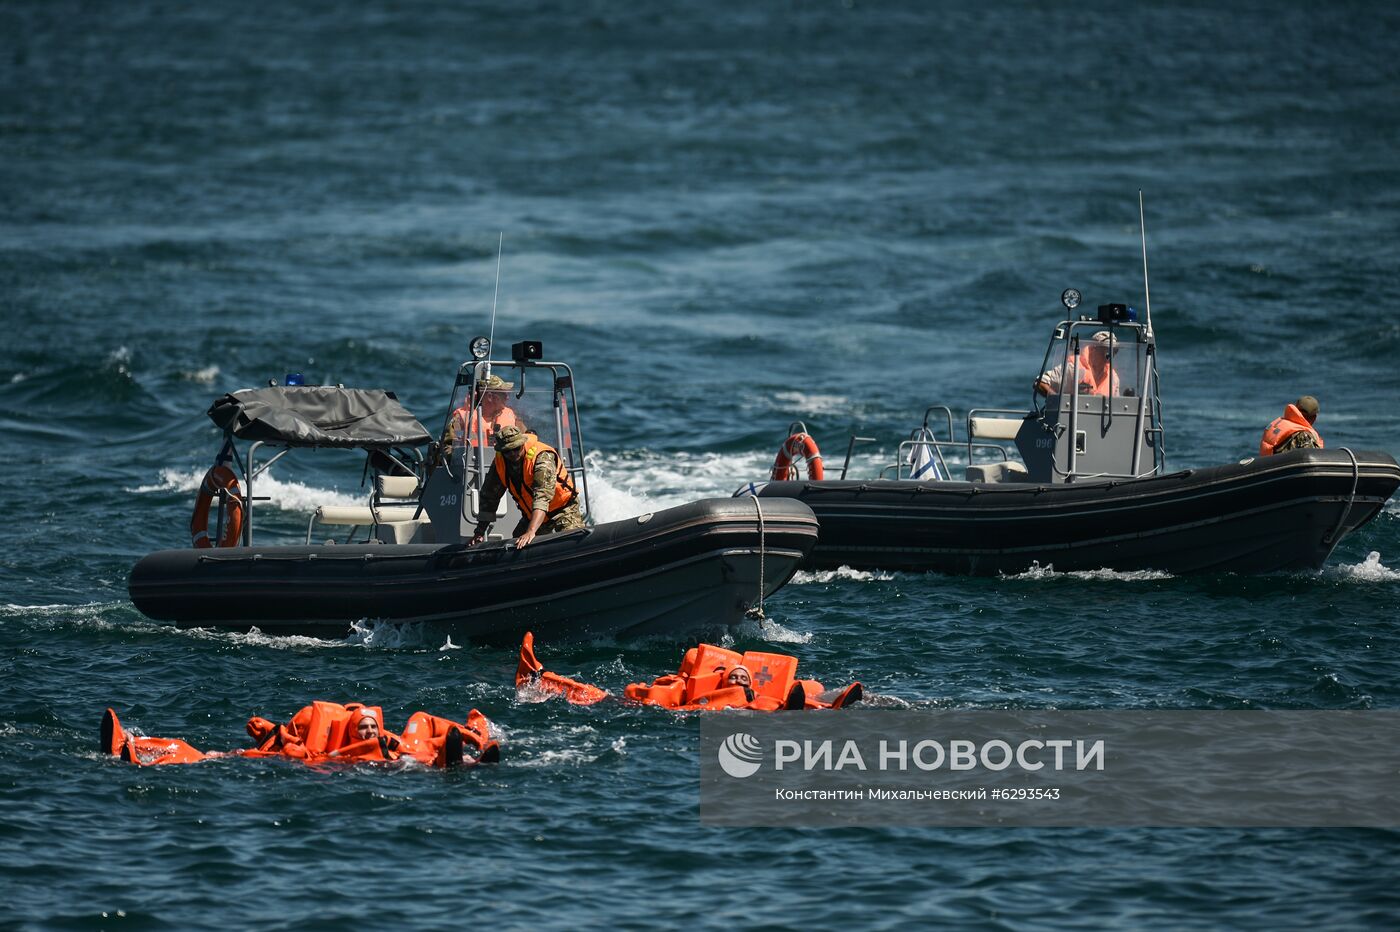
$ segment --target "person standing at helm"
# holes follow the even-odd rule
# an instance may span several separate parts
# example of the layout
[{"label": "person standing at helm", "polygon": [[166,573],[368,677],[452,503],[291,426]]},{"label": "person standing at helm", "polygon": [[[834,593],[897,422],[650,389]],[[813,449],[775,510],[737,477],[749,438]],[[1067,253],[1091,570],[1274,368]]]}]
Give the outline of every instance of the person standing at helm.
[{"label": "person standing at helm", "polygon": [[477,383],[474,393],[453,413],[449,423],[447,436],[449,448],[456,445],[463,437],[470,446],[478,446],[483,429],[486,446],[494,446],[496,432],[503,426],[523,426],[515,411],[508,404],[508,393],[514,386],[493,373]]},{"label": "person standing at helm", "polygon": [[[479,514],[494,515],[501,496],[508,491],[524,516],[513,531],[517,549],[526,547],[539,533],[554,533],[577,529],[585,526],[578,504],[575,487],[557,451],[516,426],[503,426],[496,433],[495,460],[482,485],[479,504]],[[488,519],[478,523],[471,544],[475,546],[483,541],[492,522]]]},{"label": "person standing at helm", "polygon": [[1266,428],[1261,439],[1259,456],[1267,456],[1295,449],[1324,448],[1324,442],[1313,425],[1320,411],[1318,399],[1310,395],[1304,395],[1295,402],[1286,406],[1283,415],[1276,419]]},{"label": "person standing at helm", "polygon": [[[1070,363],[1071,378],[1078,377],[1078,394],[1104,396],[1121,394],[1118,375],[1110,365],[1110,346],[1115,357],[1120,347],[1115,346],[1110,331],[1096,331],[1088,343]],[[1041,374],[1033,387],[1042,396],[1072,391],[1072,383],[1066,383],[1062,372],[1063,366],[1057,366]]]}]

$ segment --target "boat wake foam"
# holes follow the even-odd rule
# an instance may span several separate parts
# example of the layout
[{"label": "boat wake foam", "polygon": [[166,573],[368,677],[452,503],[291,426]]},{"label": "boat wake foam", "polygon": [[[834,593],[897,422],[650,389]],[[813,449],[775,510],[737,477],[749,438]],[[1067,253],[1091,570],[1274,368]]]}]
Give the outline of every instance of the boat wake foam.
[{"label": "boat wake foam", "polygon": [[1164,571],[1152,570],[1119,571],[1106,568],[1061,572],[1057,572],[1051,564],[1041,567],[1037,561],[1031,568],[1020,573],[1002,577],[1007,579],[1019,580],[1074,579],[1137,582],[1143,581],[1171,579],[1174,575]]},{"label": "boat wake foam", "polygon": [[192,628],[174,629],[178,634],[198,640],[223,642],[239,646],[266,647],[283,650],[337,648],[347,646],[347,640],[330,640],[304,635],[269,635],[254,626],[245,632],[211,628]]},{"label": "boat wake foam", "polygon": [[1349,581],[1374,582],[1389,582],[1400,581],[1400,570],[1387,567],[1381,563],[1381,554],[1372,550],[1360,564],[1328,566],[1322,575]]},{"label": "boat wake foam", "polygon": [[163,630],[163,626],[144,621],[130,621],[131,604],[123,602],[94,602],[72,604],[66,603],[27,605],[12,603],[0,604],[0,619],[42,619],[42,625],[56,627],[74,627],[105,631],[130,629],[147,630]]},{"label": "boat wake foam", "polygon": [[729,498],[741,476],[767,476],[771,459],[770,453],[704,454],[676,453],[663,455],[648,450],[604,455],[593,453],[588,456],[590,504],[594,520],[599,523],[621,520],[706,498]]},{"label": "boat wake foam", "polygon": [[[302,635],[269,635],[255,626],[246,632],[211,628],[174,629],[177,633],[200,640],[211,640],[243,646],[268,647],[279,649],[318,649],[356,647],[378,650],[426,649],[435,648],[440,651],[460,649],[448,636],[443,643],[442,636],[420,622],[398,622],[381,619],[360,619],[351,623],[351,629],[347,637],[336,639]],[[171,630],[163,625],[150,626],[165,631]]]},{"label": "boat wake foam", "polygon": [[[271,507],[285,511],[308,513],[323,505],[352,506],[365,504],[369,498],[366,493],[348,494],[333,490],[327,490],[293,481],[281,482],[269,471],[257,477],[255,494],[260,497],[266,495],[270,501],[257,503],[259,507]],[[195,467],[185,470],[167,468],[161,470],[159,482],[125,490],[132,493],[145,494],[168,492],[197,492],[207,469]]]},{"label": "boat wake foam", "polygon": [[847,581],[887,581],[895,579],[895,574],[890,572],[857,570],[846,565],[833,570],[803,571],[796,572],[790,581],[790,585],[823,584],[838,580]]},{"label": "boat wake foam", "polygon": [[[772,643],[799,644],[810,643],[813,636],[811,632],[799,632],[787,627],[772,618],[756,619],[747,618],[736,627],[734,634],[746,639],[756,639]],[[727,633],[719,646],[732,647],[736,640],[734,636]]]}]

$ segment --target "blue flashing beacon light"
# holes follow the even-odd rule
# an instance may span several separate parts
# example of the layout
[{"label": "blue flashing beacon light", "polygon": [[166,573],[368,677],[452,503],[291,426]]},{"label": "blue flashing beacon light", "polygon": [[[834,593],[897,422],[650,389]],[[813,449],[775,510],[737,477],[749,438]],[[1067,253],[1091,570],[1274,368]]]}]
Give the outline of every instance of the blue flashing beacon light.
[{"label": "blue flashing beacon light", "polygon": [[284,386],[305,386],[303,373],[298,372],[296,373],[287,373],[284,380]]}]

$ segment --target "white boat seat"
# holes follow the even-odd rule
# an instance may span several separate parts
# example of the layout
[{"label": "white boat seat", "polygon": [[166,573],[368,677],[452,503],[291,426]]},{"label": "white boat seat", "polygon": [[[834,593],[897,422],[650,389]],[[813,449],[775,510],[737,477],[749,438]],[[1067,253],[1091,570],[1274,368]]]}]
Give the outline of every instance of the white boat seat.
[{"label": "white boat seat", "polygon": [[968,465],[966,472],[967,481],[988,483],[1028,481],[1028,471],[1022,464],[1009,461],[985,464]]},{"label": "white boat seat", "polygon": [[1022,419],[1018,419],[995,417],[971,417],[969,421],[969,433],[972,438],[1003,440],[1014,440],[1018,433],[1023,423]]},{"label": "white boat seat", "polygon": [[[316,509],[314,523],[343,526],[365,526],[412,521],[419,510],[416,503],[408,505],[386,505],[375,508],[368,506],[321,506]],[[420,521],[427,515],[419,515]]]},{"label": "white boat seat", "polygon": [[419,492],[419,482],[417,476],[393,476],[381,474],[376,476],[374,480],[376,496],[381,499],[410,499],[417,500]]}]

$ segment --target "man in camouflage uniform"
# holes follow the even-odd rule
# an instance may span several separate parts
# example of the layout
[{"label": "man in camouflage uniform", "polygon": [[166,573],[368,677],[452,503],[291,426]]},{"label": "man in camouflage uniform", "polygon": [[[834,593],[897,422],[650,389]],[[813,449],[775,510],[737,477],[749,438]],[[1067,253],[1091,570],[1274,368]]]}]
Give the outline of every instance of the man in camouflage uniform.
[{"label": "man in camouflage uniform", "polygon": [[1297,431],[1275,449],[1276,454],[1296,449],[1319,448],[1317,435],[1310,431]]},{"label": "man in camouflage uniform", "polygon": [[1320,408],[1318,400],[1310,395],[1304,395],[1291,405],[1286,406],[1284,414],[1274,420],[1264,432],[1260,448],[1260,455],[1271,455],[1299,449],[1321,449],[1324,445],[1315,425]]},{"label": "man in camouflage uniform", "polygon": [[[556,491],[559,464],[558,453],[548,446],[541,445],[534,461],[529,507],[517,496],[517,504],[525,515],[513,530],[517,549],[527,546],[537,534],[557,533],[585,527],[576,494],[565,506],[551,517],[548,510]],[[507,478],[514,487],[523,489],[526,446],[532,437],[516,426],[503,426],[496,432],[496,459],[503,461]],[[487,473],[480,492],[479,514],[493,517],[501,497],[508,491],[493,466]],[[471,543],[474,547],[483,541],[492,523],[489,517],[477,523]]]}]

